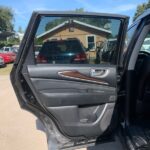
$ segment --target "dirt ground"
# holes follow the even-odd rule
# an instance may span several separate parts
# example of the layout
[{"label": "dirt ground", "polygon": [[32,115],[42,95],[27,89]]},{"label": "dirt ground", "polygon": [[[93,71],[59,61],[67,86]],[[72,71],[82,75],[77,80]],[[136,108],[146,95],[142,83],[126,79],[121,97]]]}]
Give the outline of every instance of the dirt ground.
[{"label": "dirt ground", "polygon": [[13,64],[7,64],[7,66],[3,68],[0,68],[0,75],[9,75],[12,68]]}]

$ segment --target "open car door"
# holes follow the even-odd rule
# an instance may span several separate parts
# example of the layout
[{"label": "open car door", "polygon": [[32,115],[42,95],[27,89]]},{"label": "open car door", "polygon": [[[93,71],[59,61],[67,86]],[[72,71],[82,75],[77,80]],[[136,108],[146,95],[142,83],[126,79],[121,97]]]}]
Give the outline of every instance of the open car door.
[{"label": "open car door", "polygon": [[[24,37],[19,50],[18,56],[11,73],[11,81],[21,107],[31,112],[39,118],[44,125],[47,136],[49,147],[54,144],[57,148],[55,149],[63,149],[82,145],[86,146],[90,143],[95,143],[97,139],[111,133],[115,128],[118,114],[116,105],[117,103],[117,78],[119,74],[117,67],[122,64],[120,60],[123,54],[123,48],[124,40],[128,23],[128,17],[119,15],[115,15],[94,13],[45,12],[34,12],[32,16]],[[96,46],[98,41],[108,44],[99,44],[102,46]]]}]

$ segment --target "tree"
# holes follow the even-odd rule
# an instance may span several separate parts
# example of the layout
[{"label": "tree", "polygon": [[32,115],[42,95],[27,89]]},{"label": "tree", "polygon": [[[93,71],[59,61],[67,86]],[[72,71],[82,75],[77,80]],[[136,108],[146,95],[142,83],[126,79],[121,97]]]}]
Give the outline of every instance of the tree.
[{"label": "tree", "polygon": [[7,40],[7,45],[11,46],[14,45],[19,45],[20,43],[20,42],[19,38],[12,37]]},{"label": "tree", "polygon": [[8,7],[0,6],[0,31],[13,31],[13,21],[14,17],[12,9]]},{"label": "tree", "polygon": [[150,0],[148,0],[146,7],[146,9],[150,8]]},{"label": "tree", "polygon": [[19,25],[18,31],[19,33],[23,33],[22,27],[20,26]]},{"label": "tree", "polygon": [[8,46],[19,45],[20,43],[20,42],[19,38],[12,37],[7,40],[2,41],[1,39],[0,44],[0,48],[5,47],[3,46]]},{"label": "tree", "polygon": [[84,12],[84,8],[77,8],[76,7],[75,12],[80,12],[78,13],[83,12]]},{"label": "tree", "polygon": [[140,4],[141,5],[138,5],[135,13],[133,19],[133,21],[137,19],[136,18],[142,14],[146,9],[150,8],[150,0],[148,0],[148,2]]}]

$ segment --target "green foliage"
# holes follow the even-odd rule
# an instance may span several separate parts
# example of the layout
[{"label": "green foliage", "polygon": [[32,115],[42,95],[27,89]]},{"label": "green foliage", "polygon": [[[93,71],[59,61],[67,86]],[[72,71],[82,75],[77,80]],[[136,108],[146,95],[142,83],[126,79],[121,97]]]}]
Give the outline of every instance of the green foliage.
[{"label": "green foliage", "polygon": [[20,43],[19,39],[17,38],[10,38],[6,41],[7,40],[0,41],[0,48],[5,47],[3,46],[8,46],[19,45]]},{"label": "green foliage", "polygon": [[[0,6],[0,30],[1,32],[6,31],[11,31],[9,32],[13,31],[13,30],[14,24],[13,26],[14,17],[13,10],[11,8],[3,6]],[[19,44],[19,39],[12,37],[7,40],[1,40],[0,43],[0,48],[4,46],[10,46]]]},{"label": "green foliage", "polygon": [[37,37],[34,41],[34,45],[42,45],[43,44],[43,40],[41,39],[37,39]]},{"label": "green foliage", "polygon": [[150,8],[150,0],[148,0],[148,2],[140,4],[141,5],[138,5],[135,13],[133,19],[133,21],[137,19],[136,18],[142,14],[146,9]]},{"label": "green foliage", "polygon": [[13,13],[12,9],[8,7],[0,6],[0,31],[13,31]]},{"label": "green foliage", "polygon": [[7,46],[7,41],[0,41],[0,48],[5,47],[3,46]]},{"label": "green foliage", "polygon": [[146,7],[146,9],[150,8],[150,0],[148,0]]},{"label": "green foliage", "polygon": [[22,27],[20,26],[19,25],[18,31],[19,33],[23,33]]},{"label": "green foliage", "polygon": [[80,12],[78,13],[83,12],[84,12],[84,8],[79,8],[75,9],[75,12]]},{"label": "green foliage", "polygon": [[9,38],[7,41],[7,45],[19,45],[20,41],[19,38],[16,38],[12,37],[14,38]]}]

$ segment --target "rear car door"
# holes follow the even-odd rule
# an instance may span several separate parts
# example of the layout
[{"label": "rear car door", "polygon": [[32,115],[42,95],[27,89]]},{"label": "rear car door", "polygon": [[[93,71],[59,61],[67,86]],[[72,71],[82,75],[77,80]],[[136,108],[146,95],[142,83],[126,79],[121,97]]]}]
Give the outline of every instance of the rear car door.
[{"label": "rear car door", "polygon": [[[117,109],[117,93],[118,89],[117,84],[118,74],[119,76],[118,68],[121,64],[121,59],[123,52],[124,39],[128,23],[128,17],[119,15],[115,15],[94,13],[42,12],[34,12],[32,16],[20,47],[19,52],[11,73],[11,81],[21,107],[31,112],[39,118],[44,125],[48,140],[49,146],[54,145],[60,149],[95,143],[98,138],[111,133],[115,128],[118,114]],[[103,50],[103,46],[96,46],[98,42],[104,43],[115,40],[115,43],[112,48]],[[105,51],[105,61],[101,57]]]}]

